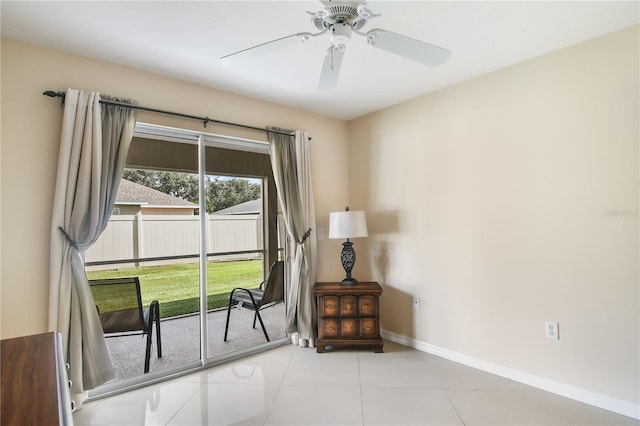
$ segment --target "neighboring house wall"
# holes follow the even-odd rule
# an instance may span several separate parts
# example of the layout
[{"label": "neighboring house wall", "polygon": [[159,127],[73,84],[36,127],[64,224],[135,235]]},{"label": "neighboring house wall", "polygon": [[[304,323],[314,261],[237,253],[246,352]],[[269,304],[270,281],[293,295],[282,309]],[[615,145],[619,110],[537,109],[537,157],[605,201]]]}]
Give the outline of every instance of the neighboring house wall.
[{"label": "neighboring house wall", "polygon": [[[498,365],[604,396],[598,399],[632,409],[639,404],[639,187],[639,26],[635,26],[492,73],[417,99],[363,117],[350,123],[350,206],[368,211],[369,238],[354,240],[358,258],[354,273],[359,279],[376,279],[386,284],[381,301],[382,328],[423,343]],[[544,320],[559,321],[560,341],[545,339]],[[412,309],[412,296],[420,296],[421,308]]]},{"label": "neighboring house wall", "polygon": [[164,207],[146,207],[142,206],[140,209],[140,213],[144,215],[169,215],[173,216],[178,215],[185,215],[194,216],[194,208],[190,208],[170,207],[172,208]]},{"label": "neighboring house wall", "polygon": [[136,205],[125,205],[116,203],[114,206],[114,211],[117,211],[117,215],[134,215],[138,213],[145,215],[194,215],[194,208],[188,207],[148,207]]},{"label": "neighboring house wall", "polygon": [[137,214],[140,210],[140,206],[138,205],[127,205],[117,204],[117,202],[114,206],[114,211],[117,211],[117,215],[133,215]]}]

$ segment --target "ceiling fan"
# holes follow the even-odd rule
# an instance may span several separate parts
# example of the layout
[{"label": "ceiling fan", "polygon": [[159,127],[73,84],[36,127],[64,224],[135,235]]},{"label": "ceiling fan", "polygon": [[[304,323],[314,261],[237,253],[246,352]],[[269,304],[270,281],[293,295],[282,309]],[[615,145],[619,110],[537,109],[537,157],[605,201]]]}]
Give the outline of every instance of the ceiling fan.
[{"label": "ceiling fan", "polygon": [[328,33],[332,42],[325,54],[317,90],[327,90],[336,86],[345,51],[352,34],[364,37],[369,45],[431,67],[437,66],[445,62],[451,54],[450,50],[383,29],[373,29],[366,32],[360,31],[370,20],[381,15],[372,13],[366,6],[366,2],[362,0],[347,1],[341,0],[320,0],[325,9],[317,12],[307,12],[311,17],[312,22],[319,31],[315,33],[303,32],[283,37],[226,55],[220,58],[223,63],[237,63],[268,54],[272,52],[301,42],[306,43],[312,38]]}]

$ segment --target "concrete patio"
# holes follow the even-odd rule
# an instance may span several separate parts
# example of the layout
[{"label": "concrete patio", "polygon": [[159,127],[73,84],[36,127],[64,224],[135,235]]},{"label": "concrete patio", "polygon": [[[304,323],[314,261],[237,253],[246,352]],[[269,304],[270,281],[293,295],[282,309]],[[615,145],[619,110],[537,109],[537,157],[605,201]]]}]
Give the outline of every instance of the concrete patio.
[{"label": "concrete patio", "polygon": [[[161,320],[162,358],[157,358],[156,338],[154,329],[150,363],[150,373],[200,359],[200,315],[193,315]],[[208,332],[209,336],[208,357],[212,358],[264,343],[266,340],[259,323],[252,329],[254,310],[232,308],[227,342],[223,341],[226,316],[226,309],[211,311],[207,315]],[[106,339],[117,373],[118,380],[143,374],[146,336],[133,336],[115,337]],[[272,341],[285,337],[284,326],[285,307],[283,302],[272,307],[266,308],[260,311],[267,333]]]}]

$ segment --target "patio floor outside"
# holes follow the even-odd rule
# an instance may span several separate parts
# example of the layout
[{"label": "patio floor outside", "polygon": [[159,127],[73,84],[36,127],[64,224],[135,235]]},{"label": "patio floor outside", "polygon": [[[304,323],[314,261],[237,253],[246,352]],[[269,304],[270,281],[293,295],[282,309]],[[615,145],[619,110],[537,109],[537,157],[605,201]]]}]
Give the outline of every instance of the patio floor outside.
[{"label": "patio floor outside", "polygon": [[[162,359],[157,357],[156,337],[154,329],[150,363],[150,373],[199,359],[200,355],[200,315],[184,316],[161,320]],[[227,342],[223,342],[227,308],[209,312],[206,317],[209,337],[208,357],[212,358],[264,343],[266,340],[259,323],[252,329],[254,310],[232,308]],[[130,336],[107,338],[107,344],[117,372],[117,380],[143,375],[146,336]],[[284,337],[285,303],[281,303],[260,311],[269,338],[273,341]]]}]

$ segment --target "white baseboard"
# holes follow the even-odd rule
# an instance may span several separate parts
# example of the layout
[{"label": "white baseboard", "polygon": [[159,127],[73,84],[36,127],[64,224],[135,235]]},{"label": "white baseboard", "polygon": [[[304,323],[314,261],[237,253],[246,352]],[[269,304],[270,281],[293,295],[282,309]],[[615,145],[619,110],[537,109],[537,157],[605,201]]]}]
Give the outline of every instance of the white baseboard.
[{"label": "white baseboard", "polygon": [[390,331],[382,330],[381,333],[383,338],[394,342],[471,367],[506,378],[565,397],[626,416],[640,420],[640,405],[635,404],[620,400],[601,394],[583,389],[496,364],[410,338]]}]

